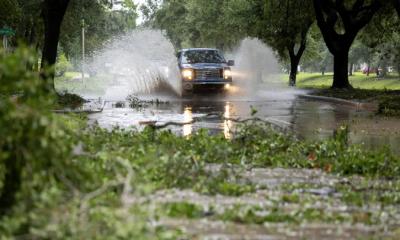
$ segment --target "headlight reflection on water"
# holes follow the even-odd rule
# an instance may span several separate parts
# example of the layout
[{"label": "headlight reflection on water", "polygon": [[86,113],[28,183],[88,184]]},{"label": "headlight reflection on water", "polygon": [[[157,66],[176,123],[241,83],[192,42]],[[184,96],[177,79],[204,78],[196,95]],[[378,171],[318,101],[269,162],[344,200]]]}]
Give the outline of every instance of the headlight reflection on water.
[{"label": "headlight reflection on water", "polygon": [[[231,120],[227,120],[225,119],[223,124],[224,134],[225,138],[230,139],[231,139],[232,136],[231,135],[232,122]],[[225,106],[225,110],[224,115],[225,118],[230,118],[231,116],[231,107],[229,102],[227,102]]]},{"label": "headlight reflection on water", "polygon": [[[193,121],[192,108],[190,107],[186,107],[184,111],[184,121],[185,123]],[[192,134],[193,128],[193,124],[187,124],[183,126],[183,136],[188,136]]]},{"label": "headlight reflection on water", "polygon": [[[233,126],[233,122],[228,118],[231,118],[232,112],[232,107],[230,103],[231,102],[227,102],[224,107],[224,118],[223,123],[218,126],[222,127],[223,132],[226,139],[230,139],[232,138],[232,134],[231,130]],[[184,123],[188,123],[192,121],[193,121],[193,111],[192,107],[186,107],[184,110],[183,117]],[[193,132],[193,124],[187,124],[183,126],[183,136],[190,136]]]}]

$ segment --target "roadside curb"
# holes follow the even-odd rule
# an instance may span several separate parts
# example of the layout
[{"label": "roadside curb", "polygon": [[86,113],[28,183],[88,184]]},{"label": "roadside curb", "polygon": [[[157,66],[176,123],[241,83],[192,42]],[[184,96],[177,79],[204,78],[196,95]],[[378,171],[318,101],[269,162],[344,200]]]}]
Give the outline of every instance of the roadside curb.
[{"label": "roadside curb", "polygon": [[365,103],[347,100],[346,99],[336,98],[331,97],[319,96],[305,94],[303,95],[299,95],[300,98],[307,99],[322,101],[333,103],[339,105],[355,108],[358,110],[363,110],[372,111],[376,112],[378,109],[378,104],[376,103]]}]

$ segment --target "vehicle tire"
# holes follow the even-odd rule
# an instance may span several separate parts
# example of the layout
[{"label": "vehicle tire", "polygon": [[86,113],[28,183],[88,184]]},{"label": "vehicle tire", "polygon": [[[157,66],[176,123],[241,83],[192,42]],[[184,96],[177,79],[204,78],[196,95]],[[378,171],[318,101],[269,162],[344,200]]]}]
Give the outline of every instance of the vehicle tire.
[{"label": "vehicle tire", "polygon": [[190,83],[184,83],[183,81],[182,86],[182,97],[187,97],[192,95],[193,94],[193,90],[194,88],[192,84]]},{"label": "vehicle tire", "polygon": [[182,97],[189,97],[193,95],[193,90],[188,90],[182,89]]}]

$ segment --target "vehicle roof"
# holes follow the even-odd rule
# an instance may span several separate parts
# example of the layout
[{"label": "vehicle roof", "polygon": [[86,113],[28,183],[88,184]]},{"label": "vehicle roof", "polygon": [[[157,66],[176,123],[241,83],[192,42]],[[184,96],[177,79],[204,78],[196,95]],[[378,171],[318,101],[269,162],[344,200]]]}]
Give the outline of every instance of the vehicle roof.
[{"label": "vehicle roof", "polygon": [[219,51],[218,49],[214,48],[189,48],[187,49],[183,49],[179,50],[179,52],[192,51],[196,51],[201,50],[199,51],[204,50],[212,50]]}]

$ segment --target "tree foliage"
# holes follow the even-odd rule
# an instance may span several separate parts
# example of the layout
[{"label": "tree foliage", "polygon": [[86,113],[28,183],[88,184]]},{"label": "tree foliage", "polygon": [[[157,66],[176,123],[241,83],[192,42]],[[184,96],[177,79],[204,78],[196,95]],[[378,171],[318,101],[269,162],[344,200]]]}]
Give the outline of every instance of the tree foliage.
[{"label": "tree foliage", "polygon": [[368,1],[360,0],[347,1],[341,0],[329,0],[325,1],[319,0],[314,0],[314,7],[318,24],[327,46],[329,50],[334,56],[334,79],[332,87],[335,88],[347,88],[351,87],[348,78],[348,70],[349,52],[352,45],[357,36],[362,29],[369,24],[375,15],[384,14],[382,15],[388,14],[384,11],[388,5],[389,9],[393,9],[391,2],[379,0],[372,0]]},{"label": "tree foliage", "polygon": [[18,202],[25,198],[30,199],[29,195],[16,195],[27,188],[41,188],[40,183],[34,180],[35,175],[31,175],[30,171],[38,172],[45,171],[49,171],[46,177],[50,177],[52,169],[60,167],[70,151],[72,147],[64,141],[68,139],[64,130],[57,122],[54,117],[50,112],[54,97],[49,90],[49,85],[41,79],[38,72],[32,71],[27,71],[26,66],[32,64],[36,59],[28,49],[22,48],[16,51],[13,55],[7,56],[4,52],[0,52],[0,133],[2,137],[0,140],[0,157],[1,179],[2,181],[0,195],[0,218],[9,213]]},{"label": "tree foliage", "polygon": [[87,54],[91,54],[96,50],[102,47],[104,43],[111,38],[130,30],[136,28],[136,17],[137,19],[136,6],[132,0],[127,0],[124,5],[124,10],[116,11],[111,11],[111,7],[108,2],[92,0],[83,1],[77,0],[72,0],[68,8],[63,22],[61,35],[60,44],[67,57],[75,62],[80,62],[81,51],[81,43],[82,21],[83,19],[85,22],[85,40],[86,38],[85,46]]},{"label": "tree foliage", "polygon": [[[76,63],[81,53],[81,36],[82,20],[85,19],[86,23],[86,42],[87,52],[90,54],[100,47],[105,42],[114,36],[135,28],[137,15],[136,10],[136,6],[132,0],[126,0],[122,2],[123,9],[119,10],[113,10],[113,1],[109,0],[61,0],[55,1],[33,0],[28,1],[22,0],[5,0],[0,2],[0,27],[7,26],[12,27],[16,32],[16,36],[13,40],[13,45],[23,42],[35,48],[43,56],[42,64],[54,65],[58,55],[64,53],[66,57]],[[61,49],[58,49],[58,43],[60,39]]]},{"label": "tree foliage", "polygon": [[233,31],[230,25],[231,21],[227,16],[226,12],[231,8],[229,4],[233,1],[228,0],[208,1],[207,2],[190,0],[168,0],[159,5],[155,2],[149,2],[149,6],[142,9],[150,25],[165,30],[168,36],[177,48],[186,47],[217,47],[224,50],[230,49],[238,43],[235,37],[237,32]]},{"label": "tree foliage", "polygon": [[[330,68],[327,64],[330,57],[325,48],[320,46],[320,39],[315,39],[315,34],[309,32],[313,22],[317,21],[325,44],[330,53],[336,57],[334,87],[350,87],[347,77],[348,66],[366,57],[359,58],[361,49],[369,49],[370,54],[369,62],[385,69],[390,66],[399,69],[398,33],[400,1],[395,0],[247,0],[148,0],[141,8],[145,21],[144,25],[163,29],[177,48],[192,47],[215,47],[225,50],[233,50],[244,37],[259,38],[273,48],[285,66],[290,64],[290,83],[295,84],[297,70],[303,55],[306,54],[307,66],[318,65],[317,59],[325,59],[321,62],[321,70]],[[55,51],[58,45],[53,43],[51,48],[52,56],[48,54],[49,45],[44,43],[49,25],[59,22],[60,12],[50,21],[43,21],[42,16],[47,16],[44,6],[54,2],[57,6],[66,0],[49,1],[39,0],[1,0],[0,5],[0,27],[9,26],[16,30],[16,37],[12,39],[12,44],[17,46],[18,40],[35,48],[46,60],[51,66],[59,54],[64,54],[75,66],[79,65],[81,53],[81,35],[82,19],[86,24],[86,48],[88,55],[93,53],[114,36],[136,27],[137,9],[133,0],[123,0],[124,9],[120,11],[112,10],[114,0],[70,0],[60,30],[60,49]],[[353,45],[353,41],[361,41],[362,44]],[[307,50],[307,41],[312,48]]]},{"label": "tree foliage", "polygon": [[225,50],[229,50],[236,46],[240,40],[248,36],[258,38],[269,44],[278,54],[282,60],[290,59],[292,64],[292,81],[295,82],[295,76],[297,72],[297,66],[306,47],[307,34],[314,20],[314,12],[309,10],[312,8],[312,1],[308,0],[296,1],[292,0],[280,1],[271,0],[267,1],[259,0],[220,0],[216,1],[174,0],[169,0],[162,3],[155,1],[148,1],[149,7],[141,9],[147,17],[145,18],[155,27],[164,29],[169,37],[177,48],[186,47],[215,47]]},{"label": "tree foliage", "polygon": [[278,51],[279,55],[284,58],[289,58],[291,66],[290,71],[290,85],[295,85],[296,81],[297,69],[301,58],[306,48],[308,33],[315,19],[314,14],[310,9],[312,8],[312,0],[287,0],[283,1],[271,0],[265,3],[265,24],[260,32],[261,37],[271,46]]},{"label": "tree foliage", "polygon": [[17,0],[3,0],[1,1],[0,2],[0,27],[7,26],[15,28],[17,26],[22,13],[22,10]]}]

